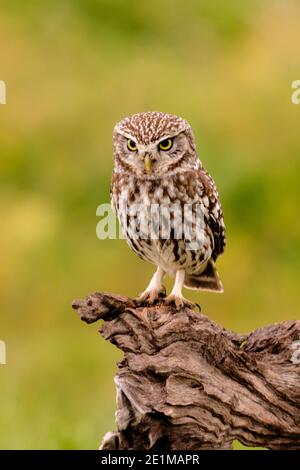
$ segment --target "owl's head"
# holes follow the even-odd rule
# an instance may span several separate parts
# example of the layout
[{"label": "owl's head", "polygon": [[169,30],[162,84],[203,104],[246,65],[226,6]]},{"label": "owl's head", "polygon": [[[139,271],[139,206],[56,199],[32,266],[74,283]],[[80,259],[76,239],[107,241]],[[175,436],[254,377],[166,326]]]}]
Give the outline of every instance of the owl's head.
[{"label": "owl's head", "polygon": [[167,114],[159,112],[143,112],[125,118],[116,124],[114,131],[114,146],[115,170],[129,173],[133,173],[140,177],[147,178],[156,178],[162,176],[189,169],[192,170],[199,168],[200,162],[197,157],[196,152],[194,138],[190,125],[183,119],[175,115]]}]

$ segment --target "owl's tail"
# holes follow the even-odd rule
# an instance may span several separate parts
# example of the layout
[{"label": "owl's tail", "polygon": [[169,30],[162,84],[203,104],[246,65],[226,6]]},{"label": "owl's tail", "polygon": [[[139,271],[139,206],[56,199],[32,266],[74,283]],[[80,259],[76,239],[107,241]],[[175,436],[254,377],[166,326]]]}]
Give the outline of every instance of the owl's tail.
[{"label": "owl's tail", "polygon": [[213,260],[209,260],[206,269],[200,274],[185,275],[184,286],[190,289],[197,290],[213,291],[215,292],[222,293],[224,290],[223,286],[215,267]]}]

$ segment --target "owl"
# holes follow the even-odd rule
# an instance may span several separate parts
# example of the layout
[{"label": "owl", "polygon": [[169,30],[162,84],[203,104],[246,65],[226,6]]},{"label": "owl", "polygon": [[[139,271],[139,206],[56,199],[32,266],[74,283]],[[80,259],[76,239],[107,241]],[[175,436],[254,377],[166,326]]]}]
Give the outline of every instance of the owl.
[{"label": "owl", "polygon": [[216,186],[212,178],[204,168],[197,155],[193,132],[187,121],[178,116],[159,112],[142,112],[125,118],[116,124],[113,135],[114,149],[114,166],[111,185],[111,200],[113,208],[120,222],[124,236],[132,250],[143,259],[155,265],[156,270],[147,288],[137,299],[138,303],[153,305],[166,292],[162,281],[166,274],[175,278],[172,290],[163,302],[175,305],[177,309],[184,307],[194,308],[195,304],[182,296],[183,286],[190,289],[223,292],[223,287],[215,266],[216,259],[224,252],[226,240],[223,214]]}]

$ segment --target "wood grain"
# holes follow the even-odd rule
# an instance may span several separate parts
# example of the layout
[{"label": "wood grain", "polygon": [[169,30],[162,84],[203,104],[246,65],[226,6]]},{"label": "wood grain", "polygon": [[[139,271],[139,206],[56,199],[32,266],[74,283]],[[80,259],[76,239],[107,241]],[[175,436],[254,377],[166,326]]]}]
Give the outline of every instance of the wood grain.
[{"label": "wood grain", "polygon": [[106,293],[95,293],[82,300],[73,301],[73,306],[84,322],[91,323],[100,319],[105,320],[99,333],[124,352],[124,358],[118,365],[118,373],[115,379],[117,397],[116,426],[117,430],[106,434],[101,445],[102,449],[182,450],[217,449],[231,449],[234,440],[238,440],[247,446],[257,446],[273,449],[300,449],[300,365],[292,361],[294,342],[300,339],[300,321],[288,321],[258,329],[248,335],[239,335],[218,325],[204,315],[186,308],[179,312],[162,302],[154,307],[138,306],[132,298]]}]

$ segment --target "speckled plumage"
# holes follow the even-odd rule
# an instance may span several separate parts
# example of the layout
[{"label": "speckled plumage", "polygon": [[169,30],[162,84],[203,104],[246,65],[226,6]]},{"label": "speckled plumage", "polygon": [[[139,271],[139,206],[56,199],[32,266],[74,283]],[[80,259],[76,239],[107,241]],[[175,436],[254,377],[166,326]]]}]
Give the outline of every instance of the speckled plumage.
[{"label": "speckled plumage", "polygon": [[[181,296],[182,282],[187,288],[222,291],[222,285],[215,269],[215,261],[224,250],[225,244],[225,228],[222,210],[215,184],[198,159],[192,129],[185,120],[177,116],[155,112],[146,112],[127,117],[117,124],[114,131],[114,168],[111,189],[112,204],[119,219],[125,236],[131,248],[142,258],[156,265],[158,269],[149,286],[140,298],[144,301],[154,301],[162,287],[161,283],[164,273],[177,276],[175,286],[169,298],[177,304],[191,304]],[[187,238],[184,232],[178,240],[174,235],[177,221],[171,211],[170,218],[170,236],[166,239],[159,237],[143,236],[143,222],[137,220],[131,209],[140,204],[144,212],[142,218],[152,210],[153,204],[162,207],[181,207],[183,212],[187,204],[194,214],[198,207],[203,215],[203,224],[201,228],[201,242],[193,249],[187,249]],[[172,138],[172,148],[168,151],[159,151],[159,144],[167,138]],[[128,151],[127,140],[132,139],[138,149],[134,152]],[[132,236],[130,226],[134,219],[138,235]],[[151,159],[151,172],[146,171],[145,158]],[[162,226],[164,222],[163,216],[161,222]]]},{"label": "speckled plumage", "polygon": [[115,132],[125,135],[129,135],[140,143],[146,145],[155,142],[171,135],[177,134],[187,129],[191,130],[190,126],[185,120],[178,116],[157,112],[143,112],[125,118],[115,126]]}]

